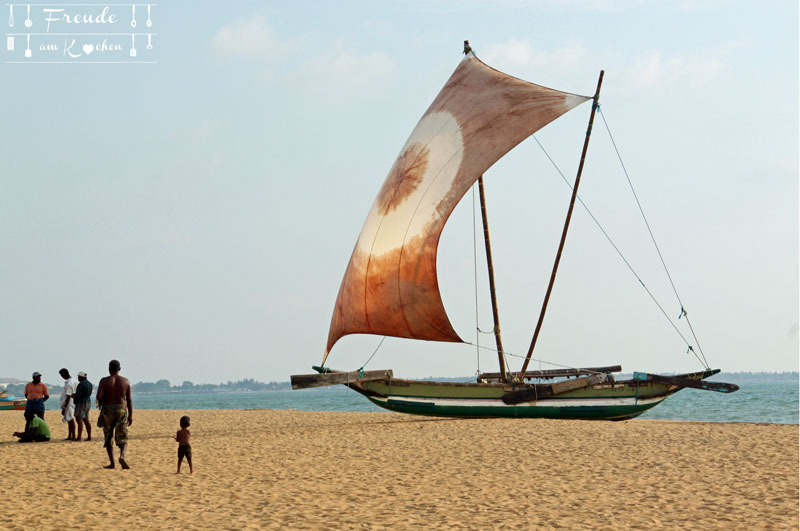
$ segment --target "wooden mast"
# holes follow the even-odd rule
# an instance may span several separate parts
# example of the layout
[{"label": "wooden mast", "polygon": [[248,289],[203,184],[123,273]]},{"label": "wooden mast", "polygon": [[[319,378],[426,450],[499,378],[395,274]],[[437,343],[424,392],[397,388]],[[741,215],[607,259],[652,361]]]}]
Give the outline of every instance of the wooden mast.
[{"label": "wooden mast", "polygon": [[599,103],[599,95],[605,71],[601,71],[599,77],[594,97],[589,121],[578,170],[574,185],[566,219],[548,287],[544,298],[542,307],[533,337],[524,362],[519,375],[519,379],[523,380],[540,332],[543,322],[549,300],[552,291],[563,250],[577,195],[593,124],[594,119]]},{"label": "wooden mast", "polygon": [[507,382],[508,380],[504,357],[504,351],[502,343],[499,320],[499,316],[496,293],[489,230],[487,212],[486,208],[483,175],[481,175],[478,180],[482,221],[484,232],[484,238],[485,248],[488,270],[488,274],[494,327],[493,330],[495,337],[501,377],[501,381]]}]

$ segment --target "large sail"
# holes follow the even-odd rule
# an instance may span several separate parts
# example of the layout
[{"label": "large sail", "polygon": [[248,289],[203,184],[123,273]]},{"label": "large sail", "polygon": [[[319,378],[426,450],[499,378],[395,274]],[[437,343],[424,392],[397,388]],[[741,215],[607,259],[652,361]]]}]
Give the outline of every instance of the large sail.
[{"label": "large sail", "polygon": [[480,176],[501,157],[531,134],[589,98],[541,87],[507,75],[491,68],[469,53],[461,62],[413,131],[390,170],[366,219],[341,284],[332,318],[323,365],[329,351],[337,340],[347,334],[362,333],[447,342],[462,342],[453,328],[443,306],[437,280],[436,261],[438,243],[446,221],[458,202]]}]

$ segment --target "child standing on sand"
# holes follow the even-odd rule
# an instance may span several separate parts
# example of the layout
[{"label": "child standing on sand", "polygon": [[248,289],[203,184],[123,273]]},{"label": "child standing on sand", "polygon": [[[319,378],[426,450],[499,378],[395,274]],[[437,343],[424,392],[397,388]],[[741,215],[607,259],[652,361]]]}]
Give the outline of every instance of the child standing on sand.
[{"label": "child standing on sand", "polygon": [[177,431],[175,438],[179,445],[178,448],[178,456],[177,473],[180,473],[181,465],[184,457],[185,457],[190,468],[190,474],[193,473],[192,462],[192,453],[190,443],[190,438],[191,434],[189,430],[190,423],[190,419],[187,415],[180,418],[180,425],[181,429]]}]

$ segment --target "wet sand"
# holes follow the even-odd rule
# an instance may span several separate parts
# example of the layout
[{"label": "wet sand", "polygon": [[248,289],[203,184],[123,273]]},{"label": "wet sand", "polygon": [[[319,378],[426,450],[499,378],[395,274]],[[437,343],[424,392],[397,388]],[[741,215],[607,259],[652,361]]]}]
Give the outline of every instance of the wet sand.
[{"label": "wet sand", "polygon": [[[94,442],[62,442],[67,432],[56,411],[46,412],[54,439],[48,443],[20,444],[10,435],[23,425],[22,412],[0,411],[0,511],[3,529],[26,530],[35,521],[41,528],[222,529],[458,528],[469,529],[521,528],[606,529],[798,529],[798,426],[633,420],[624,422],[491,419],[487,420],[426,418],[387,413],[356,413],[247,410],[174,411],[136,410],[127,455],[131,470],[107,470],[101,430],[94,427]],[[177,443],[172,439],[182,414],[190,415],[195,472],[189,476],[186,463],[180,476],[175,475]],[[92,410],[92,425],[96,424],[97,410]]]}]

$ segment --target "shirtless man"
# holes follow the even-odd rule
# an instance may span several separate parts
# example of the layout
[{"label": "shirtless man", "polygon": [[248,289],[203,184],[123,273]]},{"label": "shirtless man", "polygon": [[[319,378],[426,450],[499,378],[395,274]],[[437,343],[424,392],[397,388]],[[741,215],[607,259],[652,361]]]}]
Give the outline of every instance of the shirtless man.
[{"label": "shirtless man", "polygon": [[123,469],[130,468],[124,458],[127,445],[127,429],[132,423],[132,413],[131,388],[128,379],[118,375],[121,367],[119,361],[113,359],[109,364],[109,375],[100,380],[96,397],[97,404],[100,409],[99,424],[103,426],[104,436],[104,444],[110,461],[109,465],[103,468],[111,469],[115,468],[113,454],[112,439],[120,449],[119,462]]}]

